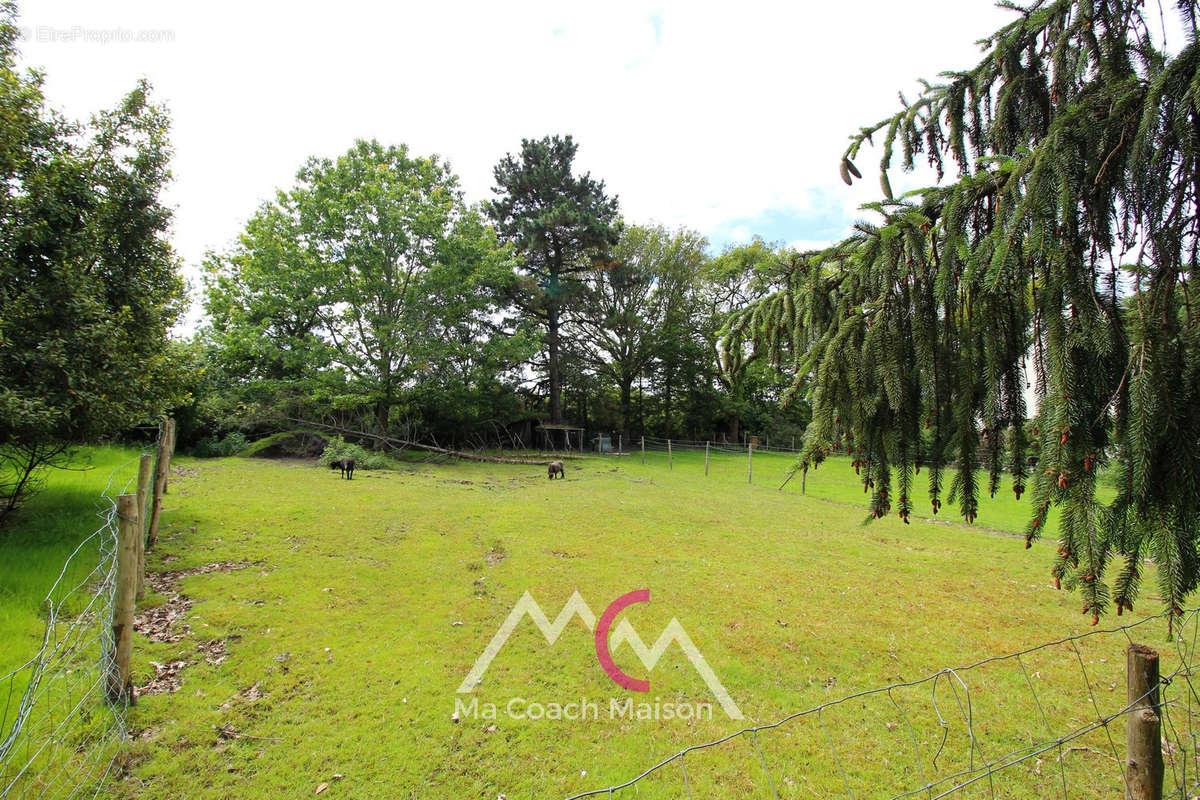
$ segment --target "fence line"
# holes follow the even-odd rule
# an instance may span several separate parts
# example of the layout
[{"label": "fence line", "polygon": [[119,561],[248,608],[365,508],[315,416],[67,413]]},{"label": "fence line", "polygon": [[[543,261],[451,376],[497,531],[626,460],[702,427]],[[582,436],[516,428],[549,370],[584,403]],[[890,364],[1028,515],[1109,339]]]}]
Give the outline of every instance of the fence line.
[{"label": "fence line", "polygon": [[[128,674],[128,649],[123,655],[125,663],[119,665],[114,616],[121,562],[118,547],[120,519],[112,485],[118,473],[132,467],[140,457],[115,468],[101,493],[100,526],[76,546],[44,599],[46,626],[39,649],[27,662],[0,679],[0,798],[60,798],[97,797],[103,792],[127,731],[126,716],[133,699],[129,691],[111,691],[113,674]],[[164,421],[155,444],[164,471],[169,468],[172,421]],[[135,512],[137,527],[130,532],[142,544],[146,530],[146,514]],[[136,548],[132,548],[133,563],[123,567],[133,573],[142,567]],[[127,496],[136,479],[132,477],[117,495]],[[161,502],[156,484],[154,501]]]},{"label": "fence line", "polygon": [[[1064,799],[1077,796],[1107,797],[1124,786],[1129,798],[1176,796],[1187,800],[1200,785],[1200,699],[1194,677],[1200,668],[1196,661],[1200,629],[1200,609],[1193,609],[1174,621],[1169,657],[1178,661],[1174,669],[1158,678],[1148,689],[1132,691],[1121,704],[1102,710],[1096,691],[1097,679],[1086,666],[1079,646],[1111,637],[1123,636],[1122,645],[1145,651],[1144,646],[1135,645],[1131,632],[1156,622],[1164,627],[1172,612],[1165,612],[1113,629],[1094,629],[1004,655],[986,658],[964,667],[942,669],[922,679],[867,689],[787,715],[774,722],[744,728],[712,741],[689,746],[661,760],[627,781],[571,795],[567,800],[597,797],[633,796],[646,779],[663,776],[664,768],[677,763],[683,797],[695,797],[696,773],[688,774],[687,755],[709,751],[736,740],[750,739],[742,781],[752,772],[763,776],[753,785],[778,800],[781,791],[773,770],[759,735],[784,731],[808,718],[816,718],[824,743],[820,748],[836,770],[829,770],[848,798],[857,797],[845,765],[849,763],[838,749],[825,714],[859,701],[878,701],[904,721],[909,784],[887,796],[895,800],[912,797],[943,798],[987,781],[987,797],[1015,795],[997,793],[1000,781],[1020,780],[1007,771],[1057,750],[1056,788]],[[984,753],[985,728],[997,720],[983,720],[968,678],[971,672],[1008,665],[1015,666],[1013,683],[1026,689],[1029,708],[1046,729],[1042,739],[1027,730],[1028,742],[988,758]],[[1133,717],[1135,725],[1142,724],[1138,716],[1150,705],[1161,719],[1161,740],[1169,768],[1167,792],[1141,795],[1126,773],[1126,759],[1111,731],[1112,723]],[[1055,731],[1044,697],[1052,687],[1037,690],[1028,662],[1036,655],[1050,656],[1058,650],[1076,663],[1089,710]],[[1064,757],[1074,749],[1097,753],[1116,762],[1110,789],[1097,785],[1102,778],[1092,771],[1084,773],[1091,784],[1071,790]],[[966,766],[941,773],[937,762],[952,750],[966,753]],[[936,746],[923,749],[918,737],[919,710],[926,713]],[[924,707],[900,704],[897,694],[920,688],[929,690]],[[1102,730],[1107,753],[1089,747],[1071,748],[1070,744]],[[950,740],[956,715],[960,742]],[[1050,796],[1026,790],[1017,796]],[[727,792],[732,788],[718,783]]]}]

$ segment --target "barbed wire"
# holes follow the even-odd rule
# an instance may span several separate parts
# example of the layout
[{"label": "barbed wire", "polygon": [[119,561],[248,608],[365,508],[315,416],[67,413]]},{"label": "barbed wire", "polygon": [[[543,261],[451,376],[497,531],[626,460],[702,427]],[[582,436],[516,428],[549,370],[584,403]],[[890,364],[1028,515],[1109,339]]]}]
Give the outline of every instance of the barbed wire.
[{"label": "barbed wire", "polygon": [[[105,785],[127,732],[126,717],[128,699],[111,701],[107,692],[114,647],[112,620],[117,571],[117,508],[115,494],[129,493],[137,478],[129,478],[119,492],[112,491],[116,477],[138,461],[134,458],[113,469],[100,496],[100,526],[80,542],[66,560],[43,602],[47,621],[39,649],[28,661],[0,679],[0,798],[69,798],[98,796]],[[161,426],[154,447],[162,437]]]},{"label": "barbed wire", "polygon": [[[1119,681],[1110,684],[1109,691],[1121,690],[1122,701],[1103,710],[1097,695],[1097,674],[1087,668],[1081,646],[1096,646],[1115,636],[1123,637],[1120,653],[1135,642],[1130,632],[1167,620],[1172,612],[1163,612],[1120,627],[1091,630],[956,668],[944,668],[920,680],[898,682],[853,693],[785,716],[774,722],[743,728],[712,741],[686,747],[624,782],[571,795],[567,800],[617,796],[678,763],[684,797],[695,797],[697,773],[687,771],[688,755],[714,750],[735,740],[750,739],[751,749],[740,779],[778,799],[781,790],[759,734],[797,733],[795,726],[813,717],[816,721],[811,738],[824,743],[809,748],[803,763],[811,768],[822,751],[834,767],[825,778],[848,797],[871,796],[938,800],[987,781],[987,796],[1050,796],[1048,785],[1014,787],[1031,773],[1012,769],[1036,759],[1035,783],[1052,782],[1063,797],[1108,797],[1125,786],[1124,756],[1111,732],[1112,724],[1139,710],[1150,697],[1159,691],[1164,759],[1170,780],[1162,796],[1190,797],[1200,775],[1197,729],[1200,700],[1194,681],[1200,625],[1200,609],[1193,609],[1178,620],[1170,639],[1172,646],[1161,658],[1178,662],[1145,693],[1131,700],[1125,696],[1124,657],[1112,661],[1120,667]],[[865,704],[877,700],[906,726],[909,770],[890,769],[889,775],[908,781],[903,787],[884,794],[876,779],[851,774],[846,765],[871,756],[838,747],[827,717],[842,708],[861,703],[855,736],[843,736],[861,747],[863,727],[888,715],[867,715]],[[1040,721],[1046,735],[1037,739],[1030,729],[1023,732],[1028,741],[1017,745],[1003,741],[1019,734],[1004,734],[1004,719],[982,719],[977,696],[1004,687],[1003,672],[990,685],[981,681],[974,686],[966,679],[974,673],[1016,666],[1007,682],[1014,695],[1017,685],[1026,687],[1028,706],[1020,714]],[[1032,658],[1057,656],[1077,666],[1077,686],[1085,691],[1071,702],[1087,705],[1082,717],[1060,698],[1054,711],[1076,715],[1056,731],[1045,700],[1053,685],[1037,689],[1028,663]],[[1071,751],[1085,751],[1116,763],[1110,786],[1094,769],[1070,781],[1065,761]],[[924,688],[929,696],[917,707],[903,705],[896,695]],[[1056,781],[1041,775],[1041,757],[1057,750]],[[1077,746],[1087,736],[1103,732],[1097,748]],[[1110,649],[1093,652],[1093,665],[1109,663]],[[952,755],[966,762],[948,767],[938,762]],[[869,784],[856,793],[853,777]],[[900,723],[887,721],[886,731],[898,730]],[[750,773],[760,771],[763,777],[755,782]],[[985,756],[992,747],[1002,755]],[[790,769],[803,769],[797,758]],[[793,736],[791,749],[801,749]],[[827,786],[823,797],[836,793]]]}]

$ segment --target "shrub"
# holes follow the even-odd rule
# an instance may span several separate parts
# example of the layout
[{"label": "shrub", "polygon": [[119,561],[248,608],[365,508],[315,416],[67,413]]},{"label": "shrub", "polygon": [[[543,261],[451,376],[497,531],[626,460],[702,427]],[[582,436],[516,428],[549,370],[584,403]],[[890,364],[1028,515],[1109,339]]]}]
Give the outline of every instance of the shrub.
[{"label": "shrub", "polygon": [[241,432],[231,432],[223,439],[213,436],[208,436],[201,439],[194,448],[193,452],[195,456],[204,458],[213,457],[224,457],[233,455],[244,449],[247,445],[247,438]]},{"label": "shrub", "polygon": [[380,469],[390,469],[394,467],[393,461],[382,453],[367,450],[357,444],[347,443],[340,435],[335,437],[327,446],[318,460],[318,464],[323,467],[328,467],[333,461],[351,457],[355,460],[357,469],[375,470]]}]

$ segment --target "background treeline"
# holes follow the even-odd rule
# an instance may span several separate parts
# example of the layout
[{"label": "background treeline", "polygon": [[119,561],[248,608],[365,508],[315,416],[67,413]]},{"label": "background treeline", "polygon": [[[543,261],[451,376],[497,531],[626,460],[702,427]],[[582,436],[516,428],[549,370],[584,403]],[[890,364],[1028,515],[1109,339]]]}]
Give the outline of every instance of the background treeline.
[{"label": "background treeline", "polygon": [[596,434],[740,440],[745,431],[798,442],[808,418],[804,402],[786,408],[778,401],[792,379],[755,357],[721,368],[718,334],[733,311],[766,294],[793,254],[758,240],[713,256],[705,239],[693,230],[627,223],[601,181],[573,172],[576,145],[569,136],[529,140],[495,167],[494,200],[473,207],[464,202],[457,178],[445,161],[374,141],[360,141],[337,159],[312,158],[298,172],[295,183],[259,208],[233,246],[207,256],[204,273],[205,322],[190,346],[191,403],[175,411],[181,422],[180,442],[214,454],[232,451],[243,439],[295,427],[299,419],[459,447],[542,445],[539,422],[568,423],[586,428],[589,441]]},{"label": "background treeline", "polygon": [[777,402],[790,381],[755,358],[721,370],[717,336],[732,311],[765,294],[790,254],[759,241],[713,256],[703,237],[693,231],[627,223],[602,182],[573,171],[576,146],[569,136],[529,140],[495,166],[493,200],[469,206],[447,161],[375,141],[359,141],[338,158],[312,158],[299,168],[294,182],[256,210],[234,243],[205,257],[200,287],[204,315],[198,329],[179,336],[188,298],[179,260],[168,241],[172,214],[160,197],[170,178],[169,117],[143,81],[112,109],[84,123],[69,120],[48,106],[39,73],[18,67],[16,8],[0,5],[0,499],[0,521],[36,489],[47,468],[75,465],[75,447],[104,440],[146,438],[159,414],[177,416],[179,445],[201,455],[229,455],[264,436],[303,428],[303,420],[429,443],[466,447],[541,445],[540,422],[568,423],[606,434],[739,439],[746,430],[791,439],[808,423],[803,403],[786,410]]}]

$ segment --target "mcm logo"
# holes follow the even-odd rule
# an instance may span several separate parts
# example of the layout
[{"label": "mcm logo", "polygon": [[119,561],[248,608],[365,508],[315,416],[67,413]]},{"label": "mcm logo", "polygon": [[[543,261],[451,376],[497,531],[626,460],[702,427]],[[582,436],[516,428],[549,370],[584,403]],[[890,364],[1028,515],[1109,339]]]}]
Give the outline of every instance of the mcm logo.
[{"label": "mcm logo", "polygon": [[650,689],[650,681],[631,677],[617,666],[612,655],[622,644],[627,644],[649,672],[653,669],[672,642],[676,642],[728,716],[736,720],[744,719],[742,713],[679,621],[674,616],[652,646],[647,646],[628,620],[621,620],[614,629],[613,623],[623,610],[633,604],[650,602],[649,589],[641,589],[624,594],[608,605],[598,619],[577,590],[573,593],[552,623],[528,590],[522,595],[458,688],[457,693],[469,693],[481,682],[485,672],[523,618],[528,616],[550,644],[554,644],[573,617],[577,616],[594,635],[595,650],[601,667],[616,684],[632,691],[647,693]]}]

